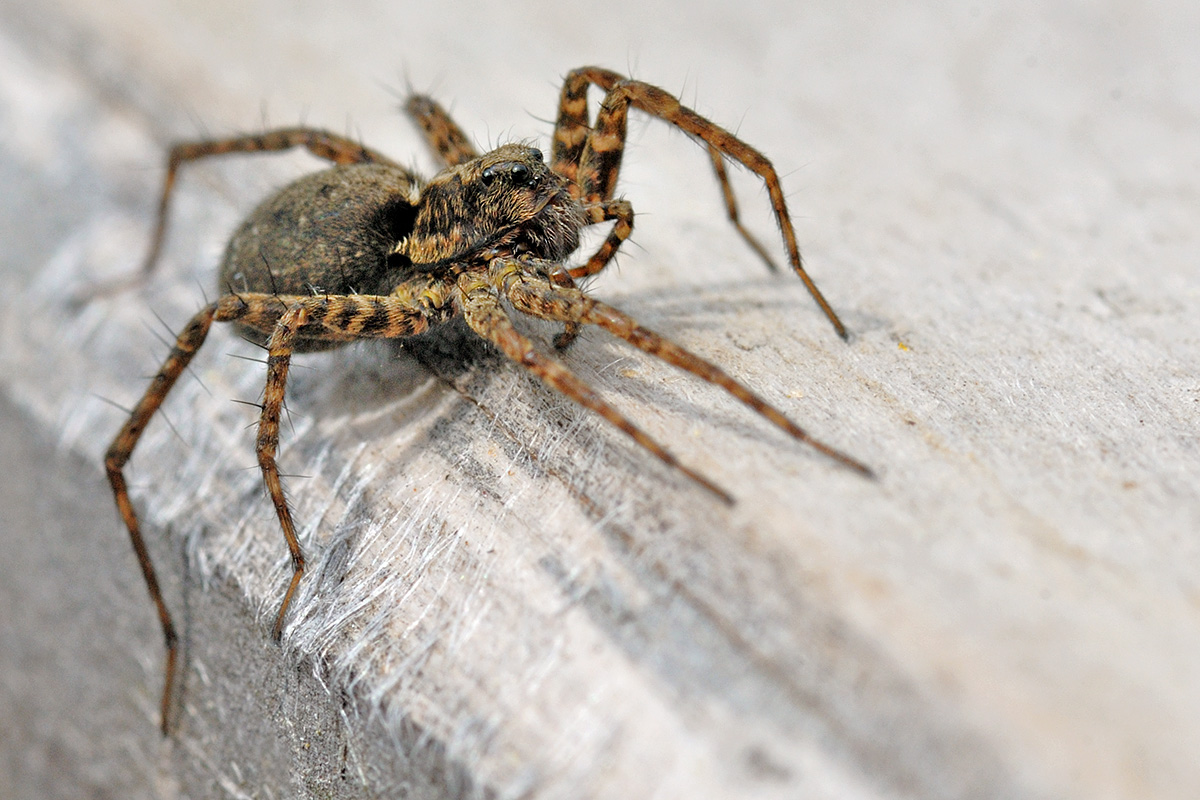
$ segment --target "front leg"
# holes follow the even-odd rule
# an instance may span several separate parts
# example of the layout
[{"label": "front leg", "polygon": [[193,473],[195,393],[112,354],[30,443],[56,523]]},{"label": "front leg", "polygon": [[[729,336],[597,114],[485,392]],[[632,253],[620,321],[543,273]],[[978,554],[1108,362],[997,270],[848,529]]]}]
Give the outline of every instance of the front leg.
[{"label": "front leg", "polygon": [[274,506],[291,558],[293,573],[273,626],[273,639],[280,642],[285,615],[305,569],[305,559],[296,534],[292,515],[284,493],[276,459],[279,437],[279,425],[291,355],[299,329],[308,322],[310,314],[304,306],[294,306],[287,309],[280,317],[268,342],[267,376],[256,442],[256,453],[266,488]]},{"label": "front leg", "polygon": [[598,202],[585,208],[588,224],[598,224],[612,219],[616,222],[601,245],[585,264],[571,269],[570,276],[577,279],[593,275],[603,270],[615,255],[620,246],[632,234],[634,213],[631,203],[623,199],[612,199]]},{"label": "front leg", "polygon": [[276,458],[278,449],[280,420],[291,356],[298,337],[341,342],[364,338],[396,338],[422,333],[429,328],[430,314],[419,306],[400,298],[387,296],[349,295],[314,296],[230,295],[218,302],[219,319],[232,319],[261,330],[272,330],[268,341],[267,376],[256,442],[256,452],[266,488],[274,506],[291,558],[293,573],[273,625],[273,637],[280,641],[286,614],[305,569],[304,555],[296,534],[292,514],[284,492]]},{"label": "front leg", "polygon": [[[551,274],[557,284],[574,287],[573,279],[585,278],[600,272],[615,255],[619,247],[632,233],[634,212],[630,203],[622,198],[603,202],[585,208],[588,224],[598,224],[605,221],[614,220],[615,224],[600,247],[583,265]],[[567,321],[564,325],[564,330],[555,340],[555,347],[560,350],[567,348],[579,335],[581,328],[578,323]]]},{"label": "front leg", "polygon": [[[681,104],[677,98],[658,87],[597,67],[585,67],[569,73],[562,90],[559,119],[555,134],[553,166],[556,171],[573,179],[581,200],[588,205],[612,199],[619,173],[626,136],[628,108],[632,106],[673,125],[707,145],[726,200],[727,210],[736,227],[741,231],[722,159],[728,158],[738,162],[758,175],[765,183],[792,267],[840,336],[847,339],[845,327],[804,268],[779,178],[771,162],[761,153],[731,133]],[[586,94],[589,84],[595,84],[606,92],[593,125],[587,126]],[[752,237],[746,237],[753,248],[761,250]]]}]

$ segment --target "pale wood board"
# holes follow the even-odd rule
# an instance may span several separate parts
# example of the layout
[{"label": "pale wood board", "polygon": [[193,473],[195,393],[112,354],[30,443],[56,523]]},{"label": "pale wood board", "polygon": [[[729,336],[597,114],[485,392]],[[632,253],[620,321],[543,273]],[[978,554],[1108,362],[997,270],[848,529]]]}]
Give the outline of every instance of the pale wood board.
[{"label": "pale wood board", "polygon": [[[1200,782],[1200,447],[1200,290],[1196,283],[1200,84],[1197,11],[1186,4],[1021,4],[940,12],[909,6],[691,3],[620,11],[560,4],[444,9],[364,2],[325,7],[281,3],[5,2],[0,7],[3,426],[14,477],[6,491],[3,675],[3,797],[44,796],[271,797],[936,797],[1191,798]],[[156,734],[161,657],[157,626],[104,485],[100,460],[123,415],[156,367],[166,338],[204,301],[229,230],[272,188],[316,165],[307,156],[223,160],[186,170],[162,267],[148,287],[76,308],[67,295],[140,263],[168,142],[304,122],[348,133],[427,172],[433,163],[397,107],[407,83],[440,97],[482,146],[514,138],[547,142],[562,74],[593,62],[667,87],[771,156],[781,172],[810,269],[854,334],[840,342],[792,275],[769,275],[726,223],[703,150],[656,122],[634,121],[622,188],[639,212],[633,247],[590,290],[734,373],[815,433],[878,468],[881,479],[867,482],[791,441],[715,390],[591,332],[566,354],[569,364],[681,457],[738,498],[727,508],[586,413],[481,348],[460,359],[370,345],[297,359],[282,464],[312,565],[280,649],[268,629],[286,580],[286,550],[253,462],[252,408],[263,378],[251,347],[218,329],[170,401],[131,463],[133,488],[187,640],[184,686],[172,736]],[[761,187],[736,175],[745,219],[777,249]]]}]

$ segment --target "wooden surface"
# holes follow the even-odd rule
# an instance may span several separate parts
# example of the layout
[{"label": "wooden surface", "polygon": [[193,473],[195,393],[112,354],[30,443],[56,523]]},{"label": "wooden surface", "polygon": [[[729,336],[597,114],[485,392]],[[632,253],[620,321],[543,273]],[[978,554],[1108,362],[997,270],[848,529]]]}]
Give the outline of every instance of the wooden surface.
[{"label": "wooden surface", "polygon": [[[392,3],[293,8],[293,4],[42,3],[0,2],[0,229],[4,236],[0,444],[7,464],[0,695],[3,797],[367,797],[1189,798],[1200,783],[1200,484],[1196,190],[1200,63],[1193,6],[1030,4],[948,12],[899,7],[688,4],[688,12],[642,9],[624,17],[549,3],[506,12],[400,10]],[[788,440],[718,392],[591,332],[569,351],[569,364],[685,460],[739,499],[730,509],[494,355],[364,346],[299,360],[281,463],[312,564],[279,649],[267,634],[287,577],[286,550],[254,464],[251,402],[264,380],[252,348],[217,330],[132,459],[131,481],[188,647],[175,733],[162,740],[154,728],[162,661],[157,626],[102,480],[101,455],[128,406],[164,354],[160,342],[203,302],[229,231],[269,189],[315,165],[306,156],[225,160],[186,171],[162,269],[148,287],[78,308],[69,294],[136,267],[145,249],[164,151],[170,140],[304,122],[343,131],[427,171],[432,161],[395,107],[408,82],[441,98],[482,146],[515,138],[547,142],[561,75],[587,62],[624,70],[672,90],[770,155],[783,176],[810,270],[854,334],[840,342],[793,276],[769,276],[725,222],[704,152],[662,125],[635,121],[622,190],[639,212],[633,245],[591,291],[730,370],[817,434],[879,469],[880,481],[867,482]],[[752,229],[773,238],[764,193],[744,174],[735,182]]]}]

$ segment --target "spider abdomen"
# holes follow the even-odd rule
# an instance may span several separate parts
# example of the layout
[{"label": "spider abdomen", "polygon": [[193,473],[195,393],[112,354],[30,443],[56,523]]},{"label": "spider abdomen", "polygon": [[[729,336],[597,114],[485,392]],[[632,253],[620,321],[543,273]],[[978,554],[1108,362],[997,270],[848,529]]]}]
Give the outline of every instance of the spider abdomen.
[{"label": "spider abdomen", "polygon": [[394,264],[389,269],[388,254],[397,242],[411,231],[415,208],[412,202],[417,181],[407,170],[379,163],[338,166],[299,178],[262,202],[246,219],[231,238],[221,268],[219,290],[241,292],[360,294],[384,293],[402,277],[393,274]]},{"label": "spider abdomen", "polygon": [[[301,177],[262,202],[233,234],[223,259],[218,288],[222,293],[257,292],[285,295],[332,294],[385,294],[409,275],[403,257],[389,256],[396,242],[411,232],[415,209],[413,202],[418,184],[414,176],[402,168],[381,164],[342,165]],[[239,325],[240,332],[253,341],[265,343],[267,333]],[[296,350],[325,349],[335,343],[302,340]]]}]

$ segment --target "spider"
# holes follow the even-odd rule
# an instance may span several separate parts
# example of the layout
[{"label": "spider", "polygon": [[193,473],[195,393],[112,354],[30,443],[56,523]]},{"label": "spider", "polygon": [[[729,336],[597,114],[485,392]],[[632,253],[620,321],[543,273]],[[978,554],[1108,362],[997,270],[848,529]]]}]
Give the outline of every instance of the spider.
[{"label": "spider", "polygon": [[[177,635],[151,563],[125,481],[124,468],[148,423],[204,341],[214,321],[229,322],[267,350],[267,375],[256,442],[258,462],[290,553],[293,572],[273,625],[276,642],[306,565],[276,463],[281,409],[292,353],[330,348],[359,339],[410,337],[460,316],[473,332],[554,389],[603,417],[645,449],[728,504],[733,499],[713,482],[687,467],[584,383],[559,359],[542,351],[514,327],[504,303],[527,315],[563,324],[554,346],[565,349],[585,325],[597,326],[654,356],[718,386],[787,433],[866,477],[873,473],[864,464],[810,436],[755,393],[717,367],[642,326],[626,314],[581,292],[575,281],[602,271],[633,230],[631,203],[615,196],[630,106],[670,123],[707,147],[732,224],[771,267],[765,249],[742,227],[723,162],[730,158],[758,174],[765,183],[791,265],[840,336],[846,337],[845,327],[804,270],[778,177],[767,158],[732,134],[689,109],[664,90],[602,68],[586,67],[568,73],[561,93],[549,164],[533,146],[509,143],[480,155],[444,110],[428,97],[413,95],[405,105],[445,168],[428,182],[379,153],[344,137],[302,126],[254,135],[178,144],[170,151],[152,242],[141,274],[152,271],[164,242],[173,188],[180,165],[210,156],[304,148],[335,166],[296,180],[262,203],[231,237],[219,276],[223,294],[196,314],[179,333],[170,353],[106,453],[106,472],[161,623],[166,645],[166,668],[160,720],[165,734],[176,669]],[[567,268],[563,261],[579,247],[581,228],[611,221],[606,239],[583,265]],[[606,93],[592,122],[586,94],[592,84]]]}]

